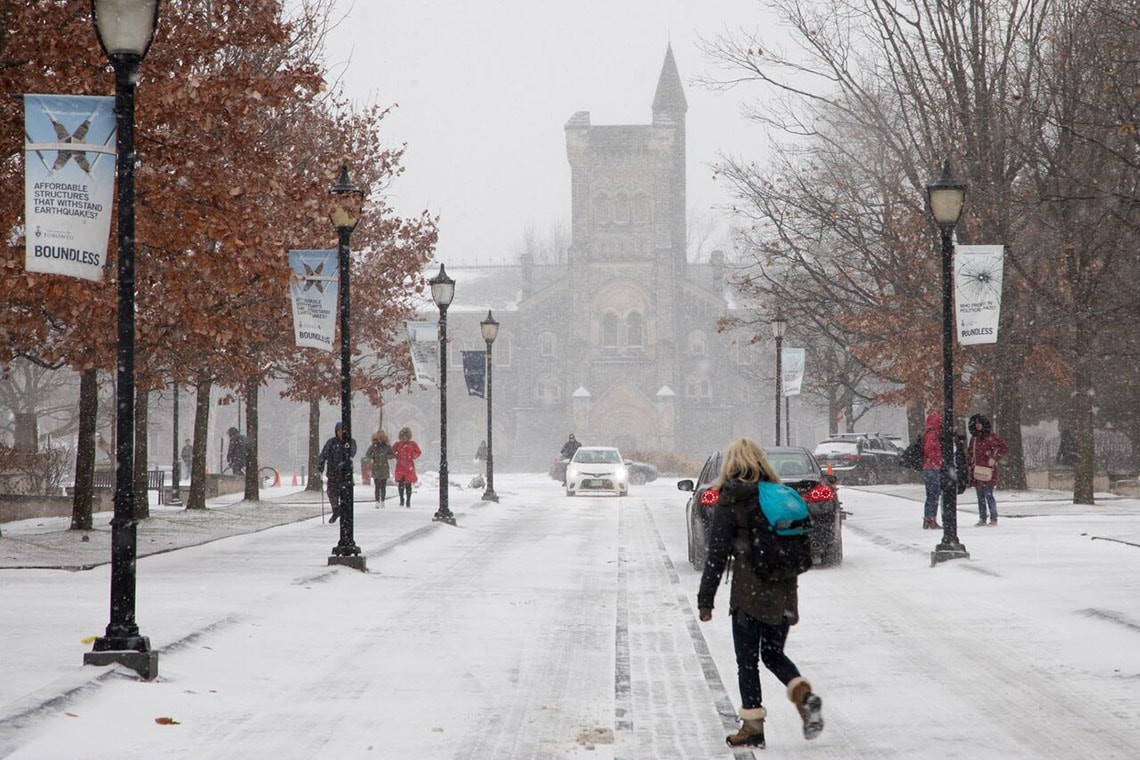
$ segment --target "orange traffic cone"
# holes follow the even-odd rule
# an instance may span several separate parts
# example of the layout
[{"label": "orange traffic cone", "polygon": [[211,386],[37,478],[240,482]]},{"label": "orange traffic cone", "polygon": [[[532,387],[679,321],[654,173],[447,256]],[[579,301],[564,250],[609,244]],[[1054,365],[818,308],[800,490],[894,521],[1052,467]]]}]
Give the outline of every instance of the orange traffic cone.
[{"label": "orange traffic cone", "polygon": [[292,477],[292,486],[297,486],[298,484],[298,480],[296,471],[294,471]]},{"label": "orange traffic cone", "polygon": [[829,476],[833,476],[833,465],[834,464],[830,463],[827,466],[827,475]]}]

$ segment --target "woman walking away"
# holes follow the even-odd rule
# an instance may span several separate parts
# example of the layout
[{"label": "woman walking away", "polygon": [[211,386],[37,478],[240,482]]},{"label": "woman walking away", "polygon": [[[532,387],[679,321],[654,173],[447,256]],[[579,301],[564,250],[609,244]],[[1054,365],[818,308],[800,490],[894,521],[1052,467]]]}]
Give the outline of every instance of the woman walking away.
[{"label": "woman walking away", "polygon": [[372,476],[375,493],[376,508],[382,508],[386,497],[387,482],[390,477],[390,466],[388,460],[396,456],[389,444],[389,437],[383,430],[373,434],[371,438],[371,444],[365,455],[372,460]]},{"label": "woman walking away", "polygon": [[417,482],[416,470],[414,461],[421,456],[421,450],[417,443],[412,439],[412,433],[409,427],[403,427],[398,434],[398,441],[391,447],[396,459],[395,475],[400,499],[400,506],[410,507],[413,484]]},{"label": "woman walking away", "polygon": [[974,486],[977,494],[979,513],[978,527],[987,525],[987,511],[989,526],[996,526],[998,518],[994,493],[998,478],[998,462],[1008,453],[1008,447],[1000,437],[993,433],[991,421],[983,414],[975,414],[969,418],[969,428],[972,436],[968,445],[967,456],[968,467],[970,474],[970,485]]},{"label": "woman walking away", "polygon": [[726,737],[728,746],[765,747],[764,722],[767,712],[763,706],[758,661],[762,662],[787,688],[787,694],[802,719],[804,739],[815,739],[823,729],[822,701],[783,650],[790,627],[798,622],[798,578],[776,581],[761,580],[754,572],[744,552],[734,551],[735,547],[749,542],[749,515],[759,509],[758,481],[781,482],[761,447],[752,439],[740,438],[728,445],[716,484],[719,489],[719,498],[713,514],[708,553],[698,593],[699,618],[703,623],[711,620],[715,594],[730,555],[734,555],[729,608],[737,663],[742,725],[737,733]]}]

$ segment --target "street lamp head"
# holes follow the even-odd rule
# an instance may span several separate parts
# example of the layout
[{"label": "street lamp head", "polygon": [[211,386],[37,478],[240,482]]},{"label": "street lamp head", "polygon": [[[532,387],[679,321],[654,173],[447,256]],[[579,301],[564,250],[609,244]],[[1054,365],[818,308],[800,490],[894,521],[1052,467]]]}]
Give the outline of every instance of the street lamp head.
[{"label": "street lamp head", "polygon": [[441,264],[439,273],[429,281],[433,300],[442,312],[451,304],[454,295],[455,285],[455,281],[447,275],[443,264]]},{"label": "street lamp head", "polygon": [[339,231],[343,230],[350,231],[355,228],[360,218],[364,202],[364,192],[349,180],[347,166],[342,164],[337,182],[330,189],[331,198],[329,206],[329,218],[335,228]]},{"label": "street lamp head", "polygon": [[135,57],[140,61],[146,54],[152,41],[157,23],[159,0],[92,0],[92,14],[99,42],[108,58],[114,60],[126,57]]},{"label": "street lamp head", "polygon": [[786,329],[787,321],[780,306],[777,306],[776,313],[772,321],[772,328],[773,334],[776,339],[782,339]]},{"label": "street lamp head", "polygon": [[494,319],[489,309],[486,319],[480,323],[482,335],[488,345],[492,344],[497,337],[499,329],[499,322]]},{"label": "street lamp head", "polygon": [[944,229],[953,229],[959,221],[964,203],[967,185],[952,177],[949,159],[944,164],[942,175],[937,181],[927,186],[927,192],[930,209],[933,216],[940,227]]}]

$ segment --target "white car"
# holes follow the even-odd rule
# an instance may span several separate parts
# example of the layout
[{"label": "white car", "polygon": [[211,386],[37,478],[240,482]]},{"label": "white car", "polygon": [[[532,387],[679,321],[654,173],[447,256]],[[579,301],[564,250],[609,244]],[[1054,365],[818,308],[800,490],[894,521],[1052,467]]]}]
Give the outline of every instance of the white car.
[{"label": "white car", "polygon": [[629,470],[618,449],[613,447],[583,446],[578,449],[567,465],[566,476],[566,496],[573,496],[580,492],[610,492],[619,496],[627,496],[629,481]]}]

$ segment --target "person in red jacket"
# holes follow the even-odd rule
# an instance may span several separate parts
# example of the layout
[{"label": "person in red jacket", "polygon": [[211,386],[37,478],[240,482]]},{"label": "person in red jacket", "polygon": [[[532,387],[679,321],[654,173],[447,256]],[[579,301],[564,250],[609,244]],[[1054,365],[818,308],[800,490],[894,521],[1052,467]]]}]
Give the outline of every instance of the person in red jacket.
[{"label": "person in red jacket", "polygon": [[925,488],[923,529],[942,529],[936,520],[941,488],[942,448],[941,439],[942,428],[941,413],[937,411],[931,411],[926,417],[923,441],[923,457],[922,476]]},{"label": "person in red jacket", "polygon": [[970,475],[969,485],[974,486],[978,497],[979,519],[977,526],[986,526],[988,511],[988,526],[996,526],[998,518],[994,493],[998,480],[998,462],[1008,453],[1008,447],[1001,438],[992,432],[992,424],[988,417],[981,414],[975,414],[969,418],[969,428],[972,435],[968,445],[967,460]]},{"label": "person in red jacket", "polygon": [[414,460],[421,456],[421,450],[417,443],[412,439],[412,433],[409,427],[404,427],[399,432],[397,442],[390,447],[395,456],[395,470],[394,475],[397,483],[400,505],[410,509],[410,503],[413,484],[417,482],[417,477]]}]

